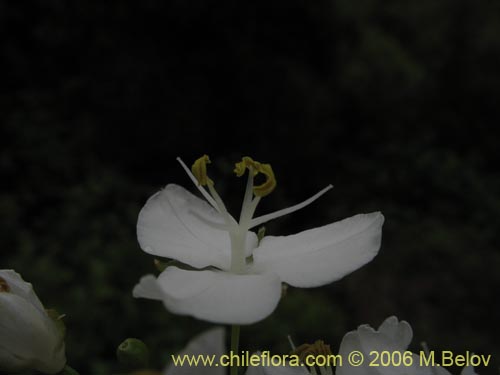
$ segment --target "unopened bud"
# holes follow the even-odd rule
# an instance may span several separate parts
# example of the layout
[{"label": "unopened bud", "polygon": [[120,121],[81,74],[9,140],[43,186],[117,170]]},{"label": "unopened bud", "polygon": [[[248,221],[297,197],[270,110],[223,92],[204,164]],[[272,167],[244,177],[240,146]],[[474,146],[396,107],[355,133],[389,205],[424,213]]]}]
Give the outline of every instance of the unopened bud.
[{"label": "unopened bud", "polygon": [[149,351],[147,347],[141,340],[134,338],[128,338],[119,345],[116,352],[119,363],[124,367],[131,370],[143,368],[147,367],[149,360]]}]

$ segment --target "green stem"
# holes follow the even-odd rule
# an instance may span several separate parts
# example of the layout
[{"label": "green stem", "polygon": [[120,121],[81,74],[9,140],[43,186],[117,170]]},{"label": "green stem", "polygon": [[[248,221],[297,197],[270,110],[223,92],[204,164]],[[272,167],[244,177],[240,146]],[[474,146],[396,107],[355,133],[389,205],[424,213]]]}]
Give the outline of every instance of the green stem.
[{"label": "green stem", "polygon": [[[231,328],[231,344],[230,349],[232,354],[237,355],[238,355],[239,346],[240,326],[241,325],[232,325]],[[230,375],[237,375],[238,373],[238,367],[236,366],[231,366],[230,373]]]}]

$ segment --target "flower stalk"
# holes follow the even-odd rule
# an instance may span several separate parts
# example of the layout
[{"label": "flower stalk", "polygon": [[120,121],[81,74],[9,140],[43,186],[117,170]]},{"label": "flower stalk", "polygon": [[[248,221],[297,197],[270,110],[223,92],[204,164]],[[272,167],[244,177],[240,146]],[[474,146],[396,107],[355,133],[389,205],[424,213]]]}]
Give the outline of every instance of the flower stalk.
[{"label": "flower stalk", "polygon": [[[234,354],[237,355],[238,353],[239,347],[240,325],[235,324],[231,326],[231,337],[230,350],[230,354]],[[237,375],[238,373],[238,367],[233,365],[230,369],[230,375]]]}]

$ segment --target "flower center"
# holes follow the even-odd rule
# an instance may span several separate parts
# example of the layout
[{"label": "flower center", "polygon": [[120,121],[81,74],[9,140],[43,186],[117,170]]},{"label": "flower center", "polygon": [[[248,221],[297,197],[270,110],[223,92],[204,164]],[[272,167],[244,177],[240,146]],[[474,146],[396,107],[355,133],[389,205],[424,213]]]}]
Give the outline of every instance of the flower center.
[{"label": "flower center", "polygon": [[332,354],[330,346],[325,344],[323,340],[318,340],[311,344],[303,344],[293,350],[292,354],[297,354],[302,361],[307,357],[310,356],[318,357],[316,356],[327,356]]},{"label": "flower center", "polygon": [[10,292],[10,288],[6,280],[0,277],[0,292],[6,292],[6,293]]},{"label": "flower center", "polygon": [[[293,350],[291,354],[294,355],[298,355],[301,362],[306,364],[311,363],[311,357],[316,359],[320,359],[319,363],[323,364],[323,362],[327,363],[328,358],[334,355],[333,354],[330,348],[330,346],[325,344],[323,340],[318,340],[311,344],[303,344]],[[325,364],[325,366],[316,365],[318,368],[321,375],[333,375],[332,371],[331,366]],[[317,373],[315,366],[310,366],[309,368],[311,375],[316,375]]]},{"label": "flower center", "polygon": [[[243,157],[241,161],[235,164],[234,172],[239,177],[243,176],[248,169],[249,172],[239,220],[237,221],[230,215],[216,190],[213,180],[208,177],[207,164],[211,163],[209,156],[204,155],[195,161],[190,170],[180,158],[177,159],[190,178],[204,197],[222,216],[231,241],[231,261],[230,272],[238,274],[245,273],[247,268],[245,252],[246,247],[247,233],[250,229],[259,226],[268,221],[288,214],[298,210],[308,205],[332,188],[331,184],[310,198],[296,205],[268,214],[255,218],[253,216],[260,199],[270,194],[275,188],[277,184],[271,165],[258,162],[249,157]],[[260,173],[266,178],[262,184],[254,185],[254,178]],[[204,187],[208,187],[208,193]]]},{"label": "flower center", "polygon": [[[207,186],[211,197],[216,205],[216,209],[222,214],[226,222],[231,242],[231,271],[234,273],[244,273],[246,265],[245,255],[246,239],[247,233],[250,228],[252,218],[256,208],[261,198],[271,193],[276,188],[276,180],[271,165],[258,162],[249,157],[243,157],[241,162],[236,163],[234,171],[238,177],[242,177],[247,169],[248,171],[248,179],[239,220],[238,222],[229,214],[222,200],[215,189],[213,180],[208,177],[207,170],[207,166],[211,161],[207,155],[203,155],[192,164],[191,171],[197,182],[199,187]],[[254,185],[254,179],[259,173],[265,176],[265,181],[259,185]]]}]

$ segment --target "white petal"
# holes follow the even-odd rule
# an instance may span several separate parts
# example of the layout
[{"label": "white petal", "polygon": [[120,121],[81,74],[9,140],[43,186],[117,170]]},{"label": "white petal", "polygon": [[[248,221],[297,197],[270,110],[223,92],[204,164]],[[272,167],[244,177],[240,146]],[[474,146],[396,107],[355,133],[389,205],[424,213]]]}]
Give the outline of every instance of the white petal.
[{"label": "white petal", "polygon": [[[339,366],[335,375],[376,375],[380,374],[387,375],[432,375],[431,369],[419,365],[419,357],[412,353],[412,365],[388,366],[382,365],[381,358],[379,361],[380,367],[370,366],[370,361],[375,358],[369,353],[374,352],[381,353],[386,351],[390,353],[396,352],[400,352],[402,357],[408,345],[408,337],[411,341],[411,328],[408,323],[403,321],[398,323],[397,318],[391,316],[381,325],[379,331],[376,331],[368,325],[360,325],[356,331],[349,332],[345,335],[340,346],[339,353],[344,360],[343,366]],[[347,360],[350,353],[357,351],[362,353],[364,357],[364,363],[360,366],[351,366]]]},{"label": "white petal", "polygon": [[380,352],[385,351],[395,351],[407,349],[399,347],[397,342],[392,341],[390,337],[388,337],[382,333],[374,330],[373,328],[367,325],[363,325],[358,328],[357,333],[362,349],[368,353],[371,351],[376,351]]},{"label": "white petal", "polygon": [[214,271],[210,270],[196,271],[183,270],[176,267],[169,267],[158,277],[158,282],[165,295],[164,303],[168,309],[177,314],[188,315],[207,321],[230,324],[250,324],[261,320],[270,315],[277,305],[281,295],[281,284],[279,278],[273,274],[253,274],[237,275],[221,271]]},{"label": "white petal", "polygon": [[34,291],[32,284],[27,282],[22,279],[21,275],[13,270],[0,270],[0,277],[4,279],[7,283],[9,287],[11,294],[17,295],[22,298],[26,300],[39,310],[41,312],[45,311],[43,306]]},{"label": "white petal", "polygon": [[368,214],[360,214],[344,220],[321,227],[305,231],[291,236],[279,237],[268,236],[263,239],[253,254],[256,269],[275,272],[288,284],[299,287],[312,287],[324,285],[341,278],[347,274],[359,268],[371,260],[378,252],[381,241],[381,229],[385,217],[379,212]]},{"label": "white petal", "polygon": [[359,337],[357,331],[353,331],[348,333],[343,337],[339,350],[339,354],[343,360],[342,366],[337,366],[336,371],[336,375],[377,375],[380,373],[373,367],[362,365],[358,367],[349,366],[348,362],[343,358],[347,359],[352,352],[357,351],[361,351],[361,345]]},{"label": "white petal", "polygon": [[155,276],[150,274],[144,276],[140,279],[139,283],[135,285],[132,293],[135,298],[143,298],[163,301],[164,295],[161,289],[158,284]]},{"label": "white petal", "polygon": [[430,375],[453,375],[443,367],[437,366],[435,367],[433,367],[431,371],[430,369],[432,368],[430,367],[425,367],[428,369],[432,372],[430,372]]},{"label": "white petal", "polygon": [[[201,355],[208,357],[214,356],[216,362],[225,352],[224,336],[225,336],[223,328],[214,328],[199,335],[192,339],[188,344],[181,352],[177,354],[178,358],[182,358],[184,356],[191,356],[192,358]],[[225,375],[225,368],[220,366],[204,366],[200,365],[196,367],[192,367],[187,365],[181,366],[174,366],[173,362],[171,362],[164,372],[164,375],[188,375],[201,373],[208,375]],[[203,369],[199,370],[201,366]]]},{"label": "white petal", "polygon": [[14,372],[19,372],[27,368],[27,363],[26,359],[17,356],[7,349],[1,346],[0,347],[0,374],[2,370],[3,371]]},{"label": "white petal", "polygon": [[404,321],[399,322],[397,317],[391,316],[384,321],[379,327],[378,331],[383,334],[398,348],[405,350],[407,349],[412,339],[413,335],[412,329],[408,322]]},{"label": "white petal", "polygon": [[461,373],[461,375],[477,375],[477,373],[475,371],[473,366],[466,366],[468,367],[464,367]]},{"label": "white petal", "polygon": [[[178,185],[171,184],[151,197],[140,212],[137,225],[137,232],[139,244],[144,251],[151,254],[178,260],[197,268],[203,268],[209,266],[215,266],[227,270],[230,266],[231,247],[229,235],[226,229],[223,217],[212,207],[206,202],[197,197]],[[257,241],[256,236],[253,232],[248,232],[248,252],[254,247]]]},{"label": "white petal", "polygon": [[64,347],[60,334],[52,321],[45,312],[40,312],[35,306],[25,299],[11,293],[1,292],[0,297],[0,352],[2,352],[2,358],[9,357],[4,353],[9,353],[17,359],[12,362],[4,362],[0,363],[0,369],[11,371],[19,366],[21,361],[24,369],[34,369],[51,374],[60,371],[65,364]]}]

